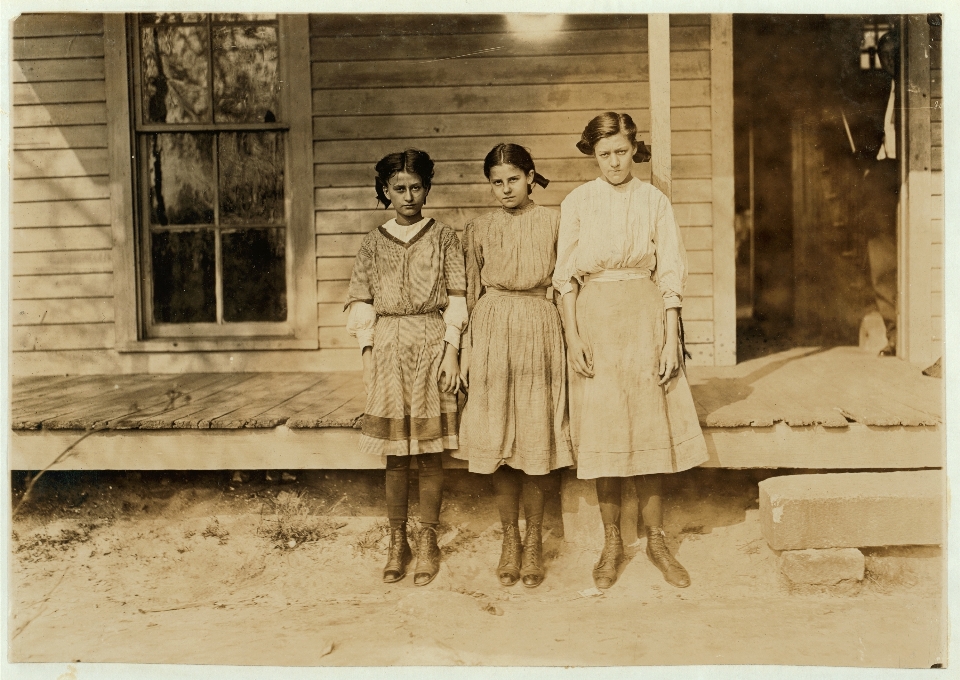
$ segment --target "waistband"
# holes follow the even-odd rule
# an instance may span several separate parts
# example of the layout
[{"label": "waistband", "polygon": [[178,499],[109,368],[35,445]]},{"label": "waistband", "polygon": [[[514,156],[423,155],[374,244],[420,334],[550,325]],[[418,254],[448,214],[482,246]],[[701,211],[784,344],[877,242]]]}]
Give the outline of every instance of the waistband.
[{"label": "waistband", "polygon": [[584,279],[584,283],[592,281],[599,282],[610,282],[650,278],[650,270],[645,268],[622,268],[618,269],[607,269],[594,273],[585,275]]},{"label": "waistband", "polygon": [[377,318],[415,318],[426,317],[441,316],[441,310],[435,310],[430,312],[413,314],[406,314],[398,313],[394,314],[388,313],[378,313]]},{"label": "waistband", "polygon": [[503,296],[517,296],[546,298],[548,287],[538,287],[524,290],[507,290],[491,288],[486,288],[484,295]]}]

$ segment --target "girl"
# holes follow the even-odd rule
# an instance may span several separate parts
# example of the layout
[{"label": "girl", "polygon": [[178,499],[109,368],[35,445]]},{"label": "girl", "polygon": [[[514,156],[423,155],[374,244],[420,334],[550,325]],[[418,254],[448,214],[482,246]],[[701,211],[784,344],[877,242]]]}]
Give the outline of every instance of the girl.
[{"label": "girl", "polygon": [[427,585],[438,573],[440,555],[437,540],[443,476],[441,453],[446,449],[457,449],[457,392],[459,384],[458,351],[461,331],[467,320],[463,256],[455,230],[420,213],[431,187],[435,164],[425,152],[411,149],[384,157],[376,164],[376,190],[379,202],[395,208],[396,217],[365,236],[357,256],[348,292],[348,330],[361,347],[367,402],[362,422],[361,451],[386,456],[386,499],[391,539],[383,578],[386,583],[402,580],[412,555],[406,534],[410,456],[415,456],[418,464],[421,524],[414,584]]},{"label": "girl", "polygon": [[[535,587],[543,580],[541,525],[549,471],[573,464],[566,405],[565,361],[560,319],[549,289],[555,261],[559,216],[556,211],[538,206],[529,198],[534,183],[544,187],[549,183],[537,173],[528,150],[515,144],[498,144],[485,156],[484,173],[503,208],[470,221],[465,227],[467,305],[471,315],[465,342],[461,381],[470,386],[461,429],[461,448],[453,455],[469,461],[469,471],[493,475],[503,532],[502,554],[497,570],[499,581],[508,587],[522,578],[524,586]],[[521,489],[527,481],[524,508],[526,531],[522,546],[518,524]]]},{"label": "girl", "polygon": [[686,274],[686,256],[670,203],[662,192],[632,176],[633,163],[650,160],[648,149],[636,140],[637,129],[629,115],[610,112],[595,117],[585,128],[577,149],[596,158],[602,176],[573,190],[562,203],[557,265],[552,283],[561,295],[570,367],[570,404],[572,437],[578,453],[578,478],[595,480],[606,542],[592,575],[599,589],[612,586],[623,552],[620,534],[621,478],[634,478],[647,537],[646,554],[673,586],[686,587],[690,581],[687,572],[666,548],[663,529],[662,475],[696,467],[708,458],[690,390],[683,372],[678,320]]}]

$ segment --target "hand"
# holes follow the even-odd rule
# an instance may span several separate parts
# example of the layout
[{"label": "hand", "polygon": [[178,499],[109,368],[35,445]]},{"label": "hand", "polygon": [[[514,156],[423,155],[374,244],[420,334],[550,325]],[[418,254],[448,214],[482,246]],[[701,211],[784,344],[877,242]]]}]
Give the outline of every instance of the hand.
[{"label": "hand", "polygon": [[663,386],[678,374],[679,366],[679,341],[668,339],[664,346],[660,355],[658,373],[661,378],[658,385]]},{"label": "hand", "polygon": [[594,377],[592,348],[584,342],[578,334],[574,332],[568,334],[567,341],[568,362],[575,372],[584,377],[589,378]]},{"label": "hand", "polygon": [[461,350],[459,376],[460,384],[465,392],[469,389],[469,384],[470,352],[465,348]]},{"label": "hand", "polygon": [[373,372],[373,364],[372,347],[365,347],[362,352],[363,372],[363,382],[365,390],[369,394],[372,388]]},{"label": "hand", "polygon": [[439,388],[441,392],[455,394],[459,388],[460,380],[456,349],[448,343],[445,343],[445,351],[439,367],[437,376]]}]

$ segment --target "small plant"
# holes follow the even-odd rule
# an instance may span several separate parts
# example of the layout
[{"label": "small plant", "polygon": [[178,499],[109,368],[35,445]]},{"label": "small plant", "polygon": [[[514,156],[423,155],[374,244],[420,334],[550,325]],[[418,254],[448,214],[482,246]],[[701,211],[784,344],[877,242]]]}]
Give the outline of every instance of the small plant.
[{"label": "small plant", "polygon": [[217,538],[220,545],[226,544],[229,534],[228,530],[220,526],[218,519],[214,517],[208,524],[202,533],[202,537],[210,537]]},{"label": "small plant", "polygon": [[384,537],[388,535],[390,528],[389,523],[381,521],[377,521],[374,525],[362,533],[353,544],[354,550],[361,555],[365,555],[367,551],[378,550],[380,543]]},{"label": "small plant", "polygon": [[301,544],[333,537],[338,529],[344,527],[345,523],[337,524],[325,517],[311,514],[309,504],[301,492],[291,492],[283,491],[271,500],[272,519],[266,520],[266,524],[262,521],[257,533],[266,538],[282,549],[293,549]]},{"label": "small plant", "polygon": [[189,529],[184,531],[183,535],[184,539],[189,539],[196,535],[196,531],[192,529]]},{"label": "small plant", "polygon": [[60,530],[58,535],[52,536],[45,531],[34,535],[21,541],[15,531],[12,538],[18,543],[15,553],[25,553],[24,557],[28,561],[35,562],[51,560],[56,556],[55,551],[67,551],[77,544],[89,542],[92,532],[98,525],[90,523],[79,523],[76,528],[64,528]]}]

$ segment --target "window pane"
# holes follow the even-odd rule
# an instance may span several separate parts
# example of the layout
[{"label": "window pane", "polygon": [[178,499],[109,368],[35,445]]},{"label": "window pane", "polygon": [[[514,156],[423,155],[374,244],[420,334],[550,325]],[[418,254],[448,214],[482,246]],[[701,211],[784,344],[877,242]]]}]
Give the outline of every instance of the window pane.
[{"label": "window pane", "polygon": [[145,24],[198,23],[206,20],[207,15],[199,13],[146,13],[140,15],[140,23]]},{"label": "window pane", "polygon": [[215,116],[216,122],[276,122],[279,117],[279,85],[277,72],[278,56],[277,30],[275,26],[226,26],[213,28],[214,82]]},{"label": "window pane", "polygon": [[155,323],[177,323],[216,322],[215,259],[215,238],[212,230],[177,232],[156,232],[151,235],[153,274],[153,314]]},{"label": "window pane", "polygon": [[280,224],[284,222],[284,156],[283,133],[269,132],[248,133],[220,133],[219,140],[220,191],[220,224]]},{"label": "window pane", "polygon": [[150,219],[152,224],[161,225],[196,224],[212,224],[214,220],[214,193],[213,136],[209,134],[185,133],[147,135],[147,161],[149,169],[149,183]]},{"label": "window pane", "polygon": [[225,322],[258,321],[282,322],[286,320],[285,228],[251,229],[221,232],[223,279],[223,317]]},{"label": "window pane", "polygon": [[213,14],[213,21],[220,22],[262,21],[276,20],[277,14],[234,13],[230,14],[217,13],[219,14]]},{"label": "window pane", "polygon": [[184,123],[211,122],[209,83],[209,40],[208,29],[205,25],[197,26],[162,26],[144,29],[141,37],[144,123]]}]

